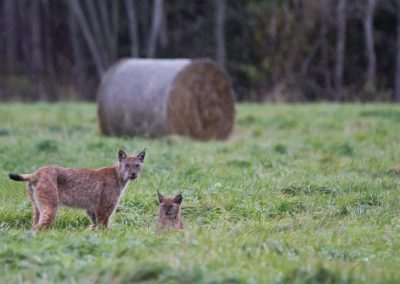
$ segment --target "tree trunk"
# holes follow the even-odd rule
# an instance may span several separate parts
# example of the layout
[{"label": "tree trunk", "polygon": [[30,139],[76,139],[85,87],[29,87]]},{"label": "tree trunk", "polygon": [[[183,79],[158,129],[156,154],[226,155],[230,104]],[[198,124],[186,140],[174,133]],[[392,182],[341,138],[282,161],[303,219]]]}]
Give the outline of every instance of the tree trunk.
[{"label": "tree trunk", "polygon": [[147,47],[148,42],[150,37],[150,33],[149,33],[151,21],[151,1],[147,0],[137,0],[136,5],[137,3],[137,11],[141,11],[137,14],[138,22],[138,34],[142,36],[142,40],[144,48],[144,52]]},{"label": "tree trunk", "polygon": [[[53,83],[56,79],[55,70],[53,59],[52,44],[52,37],[50,32],[50,28],[48,24],[44,24],[43,27],[44,33],[43,31],[44,49],[44,61],[46,71],[49,75]],[[49,7],[49,0],[42,0],[43,5],[44,9],[44,22],[49,24],[49,20],[51,16],[50,8]]]},{"label": "tree trunk", "polygon": [[397,46],[396,51],[397,49],[396,60],[396,65],[395,84],[395,92],[394,101],[400,103],[400,4],[398,1],[397,6]]},{"label": "tree trunk", "polygon": [[373,23],[376,4],[376,0],[367,0],[365,15],[363,25],[364,23],[365,41],[366,49],[366,53],[368,61],[367,73],[366,84],[368,88],[372,91],[376,91],[376,57],[374,45],[373,28]]},{"label": "tree trunk", "polygon": [[118,40],[119,20],[119,2],[118,0],[114,0],[113,2],[112,0],[111,17],[111,29],[110,27],[111,33],[111,48],[110,52],[111,62],[112,64],[116,60],[118,52]]},{"label": "tree trunk", "polygon": [[162,18],[161,29],[159,38],[159,42],[161,47],[164,48],[168,45],[168,33],[167,26],[168,28],[167,21],[166,12],[164,8],[162,11]]},{"label": "tree trunk", "polygon": [[45,88],[43,80],[44,66],[42,46],[42,35],[40,19],[40,6],[39,0],[31,0],[30,18],[31,38],[31,68],[34,75],[34,84],[37,89],[38,97],[43,101],[48,101],[49,97]]},{"label": "tree trunk", "polygon": [[18,26],[17,39],[18,47],[16,47],[17,52],[21,51],[21,56],[15,59],[18,60],[18,72],[29,73],[29,75],[32,71],[31,69],[32,65],[31,38],[31,33],[29,11],[29,2],[22,0],[20,1],[15,1],[16,5],[17,13],[15,14],[15,18],[18,19]]},{"label": "tree trunk", "polygon": [[163,0],[154,0],[153,5],[152,26],[148,44],[147,57],[151,58],[155,56],[158,38],[161,29],[162,19]]},{"label": "tree trunk", "polygon": [[337,7],[336,22],[337,33],[336,42],[336,55],[335,78],[335,93],[334,98],[336,102],[342,100],[343,77],[344,63],[345,46],[346,40],[346,0],[339,0]]},{"label": "tree trunk", "polygon": [[[108,14],[107,0],[99,0],[97,1],[96,1],[99,6],[100,15],[102,30],[105,39],[104,41],[104,45],[99,48],[104,48],[104,52],[105,56],[103,62],[106,68],[108,66],[111,64],[112,58],[111,60],[112,44],[111,45],[112,40],[111,27],[109,13]],[[117,1],[119,0],[114,0],[111,2]]]},{"label": "tree trunk", "polygon": [[226,0],[217,0],[216,3],[216,24],[215,29],[216,51],[216,60],[218,64],[222,67],[226,66],[225,65],[225,57],[226,53],[225,48],[225,37],[224,26],[225,16]]},{"label": "tree trunk", "polygon": [[16,5],[16,1],[12,0],[4,0],[3,5],[4,20],[5,28],[5,36],[6,64],[8,72],[12,73],[16,72],[17,54],[18,49],[17,46],[17,28]]},{"label": "tree trunk", "polygon": [[31,19],[30,23],[31,31],[31,43],[32,69],[34,73],[41,75],[40,73],[43,71],[43,60],[41,44],[41,30],[40,19],[39,0],[31,0],[31,14],[30,12]]},{"label": "tree trunk", "polygon": [[82,31],[84,38],[88,45],[90,53],[93,58],[96,68],[97,74],[100,79],[105,71],[104,63],[103,64],[100,52],[99,53],[99,48],[96,44],[93,35],[90,30],[89,26],[83,13],[80,5],[77,0],[70,0],[68,3],[76,18]]},{"label": "tree trunk", "polygon": [[86,61],[82,51],[77,22],[73,12],[71,8],[69,10],[69,24],[70,40],[73,53],[73,65],[72,69],[74,86],[78,95],[81,99],[88,100],[92,98],[87,90],[86,82],[85,65]]},{"label": "tree trunk", "polygon": [[91,27],[92,32],[93,30],[93,36],[100,54],[102,63],[106,65],[107,52],[108,48],[105,48],[106,43],[105,34],[103,29],[104,28],[100,26],[100,19],[99,14],[96,8],[96,2],[92,0],[85,0],[87,11],[88,18],[89,22],[88,23]]},{"label": "tree trunk", "polygon": [[130,40],[131,42],[131,56],[134,57],[138,57],[139,55],[139,49],[138,32],[137,21],[134,0],[124,0],[126,8],[129,21]]},{"label": "tree trunk", "polygon": [[330,0],[324,0],[322,4],[323,6],[321,14],[321,19],[320,17],[321,25],[320,33],[322,43],[321,44],[321,59],[322,69],[324,80],[324,84],[326,95],[324,96],[328,99],[332,98],[332,77],[331,70],[329,64],[329,53],[328,30],[328,26],[330,10],[328,5]]},{"label": "tree trunk", "polygon": [[327,23],[323,21],[321,28],[321,38],[322,42],[321,49],[321,58],[323,71],[325,90],[326,88],[326,96],[327,98],[331,98],[332,91],[331,76],[331,71],[329,67],[329,51],[328,34]]}]

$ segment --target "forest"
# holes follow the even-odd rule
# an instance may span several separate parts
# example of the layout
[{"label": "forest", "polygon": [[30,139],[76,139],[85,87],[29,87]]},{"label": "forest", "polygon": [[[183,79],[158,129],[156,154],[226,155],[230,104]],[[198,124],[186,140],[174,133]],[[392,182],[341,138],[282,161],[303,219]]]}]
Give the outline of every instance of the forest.
[{"label": "forest", "polygon": [[211,58],[224,68],[231,78],[238,101],[283,101],[298,102],[321,101],[400,101],[400,4],[394,0],[220,0],[167,1],[163,0],[97,0],[0,0],[0,101],[24,101],[95,100],[97,87],[101,78],[109,67],[119,59],[127,57],[154,58]]}]

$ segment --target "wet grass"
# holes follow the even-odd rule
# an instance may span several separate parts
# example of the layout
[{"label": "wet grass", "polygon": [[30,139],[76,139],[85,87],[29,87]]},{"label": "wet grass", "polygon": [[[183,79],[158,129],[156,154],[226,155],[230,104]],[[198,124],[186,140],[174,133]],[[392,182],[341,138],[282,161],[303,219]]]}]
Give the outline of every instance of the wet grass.
[{"label": "wet grass", "polygon": [[[0,264],[1,282],[69,282],[130,283],[135,282],[166,283],[399,283],[400,249],[400,147],[399,107],[391,105],[256,105],[238,104],[235,129],[229,141],[202,143],[175,136],[154,140],[139,138],[114,138],[101,136],[97,126],[95,105],[65,103],[53,105],[41,104],[26,105],[18,104],[0,105]],[[31,230],[31,206],[24,190],[24,185],[7,179],[7,172],[30,172],[45,164],[56,164],[67,167],[99,167],[114,164],[118,147],[136,153],[144,148],[148,148],[143,175],[127,189],[108,231],[92,232],[88,230],[89,220],[82,211],[61,208],[51,230],[35,234]],[[156,234],[154,230],[157,211],[156,189],[166,194],[184,192],[183,212],[187,228],[183,233]]]}]

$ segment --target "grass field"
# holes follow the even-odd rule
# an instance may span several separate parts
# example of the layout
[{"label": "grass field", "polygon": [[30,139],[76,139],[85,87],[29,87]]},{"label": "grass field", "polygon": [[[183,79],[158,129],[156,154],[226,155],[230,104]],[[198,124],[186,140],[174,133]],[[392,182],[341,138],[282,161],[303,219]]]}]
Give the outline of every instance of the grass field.
[{"label": "grass field", "polygon": [[[238,105],[234,132],[228,141],[201,143],[174,136],[158,140],[139,138],[113,138],[100,136],[97,124],[95,104],[62,103],[53,105],[41,104],[26,105],[16,104],[0,104],[0,282],[66,282],[70,283],[93,282],[132,282],[136,281],[185,283],[400,283],[400,107],[393,105],[334,105],[326,104],[304,105]],[[8,180],[7,172],[31,172],[43,165],[52,164],[69,167],[97,167],[113,165],[119,147],[131,153],[138,152],[146,146],[147,154],[142,176],[130,185],[107,231],[92,232],[88,230],[89,220],[82,211],[61,208],[51,230],[35,234],[31,230],[31,208],[23,184]],[[184,196],[183,212],[187,227],[183,233],[156,234],[154,229],[158,207],[156,189],[167,195],[182,191]]]}]

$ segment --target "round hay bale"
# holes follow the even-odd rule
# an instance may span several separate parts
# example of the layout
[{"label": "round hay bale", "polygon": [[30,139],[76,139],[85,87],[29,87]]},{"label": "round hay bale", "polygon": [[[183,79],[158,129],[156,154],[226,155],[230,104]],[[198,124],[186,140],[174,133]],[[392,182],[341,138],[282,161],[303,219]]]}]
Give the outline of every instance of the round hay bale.
[{"label": "round hay bale", "polygon": [[103,134],[117,136],[136,136],[159,137],[170,134],[186,135],[199,140],[224,139],[228,137],[232,129],[234,120],[234,96],[230,81],[226,74],[213,61],[206,59],[191,60],[187,59],[125,59],[118,62],[109,69],[103,78],[99,88],[97,98],[100,127]]}]

